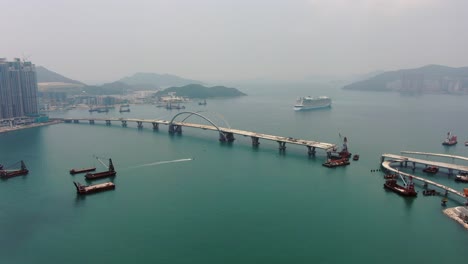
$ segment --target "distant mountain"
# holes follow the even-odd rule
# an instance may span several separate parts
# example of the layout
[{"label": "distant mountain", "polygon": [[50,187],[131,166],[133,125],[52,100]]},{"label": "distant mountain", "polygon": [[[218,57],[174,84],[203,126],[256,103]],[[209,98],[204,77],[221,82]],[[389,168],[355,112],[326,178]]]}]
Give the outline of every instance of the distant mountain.
[{"label": "distant mountain", "polygon": [[84,83],[68,78],[50,70],[42,66],[37,66],[36,69],[37,79],[38,83],[47,83],[51,82],[64,83],[77,84],[81,85],[85,85]]},{"label": "distant mountain", "polygon": [[147,86],[155,88],[161,88],[175,86],[181,86],[191,84],[203,84],[202,82],[195,80],[187,79],[177,76],[168,74],[146,73],[135,73],[134,75],[129,77],[124,77],[118,81],[125,83],[129,85]]},{"label": "distant mountain", "polygon": [[105,84],[98,86],[86,86],[81,89],[88,94],[95,95],[121,95],[133,90],[134,90],[134,87],[125,83],[117,81],[118,82],[106,83]]},{"label": "distant mountain", "polygon": [[385,72],[368,79],[352,83],[343,87],[343,89],[350,90],[373,91],[396,91],[404,93],[438,93],[461,94],[468,94],[468,67],[455,68],[438,65],[429,65],[414,69],[405,69]]},{"label": "distant mountain", "polygon": [[192,84],[179,87],[171,87],[164,90],[160,91],[155,94],[157,96],[161,96],[166,95],[171,92],[175,92],[177,96],[180,96],[192,98],[198,98],[205,99],[203,98],[222,97],[230,97],[245,96],[246,94],[241,92],[235,88],[230,88],[222,86],[206,87],[202,85],[198,84]]}]

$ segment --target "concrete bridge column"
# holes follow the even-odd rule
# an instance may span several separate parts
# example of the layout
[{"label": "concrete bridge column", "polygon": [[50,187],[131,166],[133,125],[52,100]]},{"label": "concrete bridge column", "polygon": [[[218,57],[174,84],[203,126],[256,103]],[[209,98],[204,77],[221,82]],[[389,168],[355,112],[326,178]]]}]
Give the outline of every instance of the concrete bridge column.
[{"label": "concrete bridge column", "polygon": [[73,120],[73,123],[79,123],[79,120]]},{"label": "concrete bridge column", "polygon": [[412,168],[413,172],[416,168],[416,163],[414,162],[411,163],[413,164]]},{"label": "concrete bridge column", "polygon": [[122,127],[127,127],[127,121],[125,120],[123,120],[121,121],[122,125],[121,123]]},{"label": "concrete bridge column", "polygon": [[95,120],[89,120],[89,124],[94,125],[95,124]]},{"label": "concrete bridge column", "polygon": [[176,134],[174,133],[181,134],[182,132],[182,127],[180,125],[170,124],[169,125],[169,133],[172,134]]},{"label": "concrete bridge column", "polygon": [[408,161],[405,161],[405,167],[407,167]]},{"label": "concrete bridge column", "polygon": [[143,127],[143,122],[141,121],[137,121],[137,127],[138,129],[142,129]]},{"label": "concrete bridge column", "polygon": [[233,142],[235,139],[233,133],[227,132],[219,132],[219,141],[224,142]]},{"label": "concrete bridge column", "polygon": [[277,141],[279,144],[279,151],[281,152],[285,152],[286,148],[285,144],[287,143],[282,141]]},{"label": "concrete bridge column", "polygon": [[[71,120],[64,120],[65,123],[71,123],[73,121]],[[10,122],[10,127],[11,125],[11,120]]]},{"label": "concrete bridge column", "polygon": [[260,143],[259,142],[259,138],[257,137],[251,136],[252,142],[252,146],[254,147],[258,147]]},{"label": "concrete bridge column", "polygon": [[153,127],[153,130],[158,130],[159,128],[159,124],[155,122],[152,123]]},{"label": "concrete bridge column", "polygon": [[449,176],[453,175],[453,169],[448,169],[449,172],[448,175]]},{"label": "concrete bridge column", "polygon": [[315,156],[316,152],[316,148],[311,146],[307,146],[308,150],[308,156]]},{"label": "concrete bridge column", "polygon": [[106,120],[106,126],[111,126],[111,120]]}]

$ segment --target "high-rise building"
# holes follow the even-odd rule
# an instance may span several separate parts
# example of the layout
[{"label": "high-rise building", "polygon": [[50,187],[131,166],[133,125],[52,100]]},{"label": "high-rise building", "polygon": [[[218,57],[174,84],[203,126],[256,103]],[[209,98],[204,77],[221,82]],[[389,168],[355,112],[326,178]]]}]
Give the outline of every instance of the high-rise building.
[{"label": "high-rise building", "polygon": [[0,119],[10,118],[34,115],[38,114],[37,92],[38,90],[35,65],[30,62],[22,61],[17,58],[12,61],[8,61],[4,58],[0,58]]}]

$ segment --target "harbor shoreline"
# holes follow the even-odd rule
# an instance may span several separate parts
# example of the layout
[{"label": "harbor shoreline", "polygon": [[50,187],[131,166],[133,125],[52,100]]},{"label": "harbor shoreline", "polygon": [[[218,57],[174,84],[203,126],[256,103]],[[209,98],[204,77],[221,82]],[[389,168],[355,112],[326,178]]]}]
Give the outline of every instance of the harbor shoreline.
[{"label": "harbor shoreline", "polygon": [[12,132],[20,130],[27,129],[31,128],[44,126],[58,124],[63,122],[59,120],[52,120],[47,122],[41,123],[35,123],[27,125],[24,125],[12,127],[0,127],[0,134],[5,133]]}]

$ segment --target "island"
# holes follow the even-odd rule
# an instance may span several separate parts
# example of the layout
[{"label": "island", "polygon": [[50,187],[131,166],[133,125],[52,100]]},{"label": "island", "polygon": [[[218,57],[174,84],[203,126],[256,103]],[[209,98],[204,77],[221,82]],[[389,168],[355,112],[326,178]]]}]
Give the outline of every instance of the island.
[{"label": "island", "polygon": [[170,93],[175,93],[179,96],[183,97],[204,99],[208,98],[221,97],[232,97],[245,96],[246,94],[240,91],[235,88],[230,88],[223,86],[219,86],[207,87],[200,84],[190,84],[185,86],[177,87],[171,87],[157,92],[154,96],[162,96],[166,95]]}]

